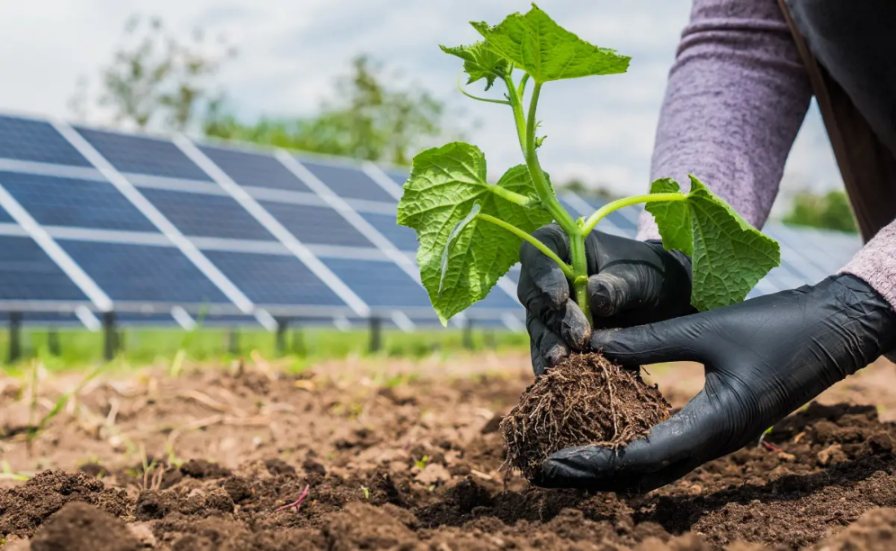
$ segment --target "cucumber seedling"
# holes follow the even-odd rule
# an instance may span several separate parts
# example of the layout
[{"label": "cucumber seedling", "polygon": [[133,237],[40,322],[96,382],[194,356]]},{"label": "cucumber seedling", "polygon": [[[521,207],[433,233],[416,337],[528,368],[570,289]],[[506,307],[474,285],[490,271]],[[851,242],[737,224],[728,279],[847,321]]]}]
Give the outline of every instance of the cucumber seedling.
[{"label": "cucumber seedling", "polygon": [[[586,293],[587,273],[585,238],[609,213],[640,203],[655,217],[665,248],[679,250],[692,258],[693,284],[691,302],[700,311],[741,301],[755,284],[780,261],[778,243],[756,230],[695,176],[690,176],[690,189],[686,193],[673,178],[654,180],[648,193],[610,201],[586,218],[576,218],[563,207],[539,161],[538,152],[546,137],[538,135],[537,107],[545,85],[558,80],[626,72],[631,58],[586,42],[560,26],[535,5],[525,14],[512,14],[494,27],[482,22],[471,23],[484,39],[474,44],[454,47],[442,46],[442,50],[461,59],[470,84],[483,80],[487,91],[497,84],[506,88],[502,98],[482,97],[465,92],[470,98],[507,108],[512,115],[524,163],[510,168],[493,184],[487,180],[485,155],[476,145],[456,141],[417,154],[397,211],[398,223],[415,229],[419,242],[417,258],[423,284],[442,323],[486,296],[517,260],[520,242],[527,241],[560,266],[573,288],[576,301],[586,315],[590,315]],[[562,259],[531,233],[554,220],[569,237],[570,259]]]},{"label": "cucumber seedling", "polygon": [[[686,192],[671,177],[653,181],[648,192],[610,201],[587,217],[575,217],[563,207],[537,155],[546,138],[538,133],[537,107],[545,85],[559,80],[626,72],[631,58],[587,42],[560,26],[534,4],[526,14],[511,14],[495,27],[479,21],[470,23],[483,39],[473,44],[442,48],[444,52],[462,59],[468,85],[483,81],[486,92],[496,86],[505,88],[501,97],[475,95],[461,88],[465,96],[509,110],[524,162],[507,170],[495,183],[488,182],[485,155],[474,144],[455,142],[420,152],[415,158],[396,213],[398,223],[415,229],[419,243],[417,258],[422,282],[442,323],[485,297],[517,260],[520,244],[526,241],[558,265],[568,279],[576,303],[593,324],[586,290],[588,275],[584,240],[609,213],[641,203],[655,217],[664,248],[681,251],[692,259],[692,305],[700,311],[742,301],[750,289],[780,260],[779,244],[752,227],[693,174]],[[582,437],[581,427],[565,427],[557,417],[532,421],[533,411],[550,416],[569,411],[567,397],[555,393],[585,393],[589,399],[580,402],[597,404],[592,416],[585,412],[581,419],[611,418],[614,422],[590,432],[592,441],[619,445],[647,432],[625,415],[624,406],[614,395],[614,386],[644,385],[643,381],[619,381],[618,369],[604,365],[602,358],[578,358],[566,363],[581,370],[601,370],[604,376],[586,378],[540,377],[501,425],[510,448],[508,457],[528,457],[517,465],[526,472],[539,462],[515,446],[531,445],[549,451],[561,444],[571,445],[569,435]],[[532,234],[538,227],[554,221],[569,239],[569,258],[562,258]],[[643,399],[659,408],[649,417],[651,426],[666,416],[664,399]],[[521,427],[550,427],[545,434],[512,434]],[[560,379],[591,383],[573,384],[560,392]],[[512,423],[514,415],[529,415],[529,422]],[[630,395],[647,396],[638,387]]]}]

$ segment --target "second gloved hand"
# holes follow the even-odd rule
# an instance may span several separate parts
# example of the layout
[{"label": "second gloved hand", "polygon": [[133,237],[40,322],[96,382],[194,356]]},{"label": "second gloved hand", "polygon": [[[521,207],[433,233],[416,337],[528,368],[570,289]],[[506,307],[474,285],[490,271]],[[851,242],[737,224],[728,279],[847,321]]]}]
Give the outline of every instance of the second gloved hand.
[{"label": "second gloved hand", "polygon": [[[682,253],[666,251],[659,242],[644,242],[595,231],[586,238],[586,253],[589,273],[588,292],[592,316],[596,327],[627,327],[677,317],[691,312],[690,299],[691,291],[690,260]],[[521,272],[518,288],[518,297],[527,310],[527,327],[530,337],[533,368],[538,375],[574,350],[586,350],[591,331],[585,316],[575,302],[569,282],[557,265],[528,243],[524,243],[520,250]],[[538,229],[534,235],[565,260],[569,261],[569,238],[559,226],[552,224]]]}]

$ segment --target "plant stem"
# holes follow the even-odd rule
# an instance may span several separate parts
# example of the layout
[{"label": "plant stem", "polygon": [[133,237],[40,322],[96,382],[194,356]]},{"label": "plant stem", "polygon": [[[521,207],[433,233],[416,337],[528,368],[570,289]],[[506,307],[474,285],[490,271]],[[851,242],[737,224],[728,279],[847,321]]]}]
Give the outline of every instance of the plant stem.
[{"label": "plant stem", "polygon": [[462,75],[458,77],[457,88],[461,93],[467,97],[477,101],[506,105],[510,105],[510,101],[506,100],[496,99],[477,96],[466,91],[463,86],[461,79]]},{"label": "plant stem", "polygon": [[576,275],[572,267],[561,259],[555,252],[537,238],[515,226],[500,219],[487,214],[479,214],[475,217],[495,225],[510,232],[531,244],[546,256],[555,262],[561,269],[567,278],[573,279]]},{"label": "plant stem", "polygon": [[627,197],[612,201],[602,206],[589,217],[582,226],[581,231],[582,236],[587,236],[602,219],[616,210],[629,206],[641,203],[664,202],[668,202],[683,201],[687,199],[687,194],[676,192],[666,193],[645,194]]},{"label": "plant stem", "polygon": [[534,198],[517,193],[503,187],[497,185],[487,184],[486,186],[489,191],[502,198],[523,207],[529,207],[533,205]]},{"label": "plant stem", "polygon": [[[508,73],[504,79],[506,83],[520,143],[532,181],[542,204],[566,233],[570,244],[571,270],[563,270],[573,287],[577,303],[590,323],[593,324],[587,293],[587,261],[584,242],[585,236],[573,218],[559,202],[540,165],[536,149],[536,112],[542,84],[535,81],[529,105],[528,115],[524,115],[522,105],[523,99],[522,94],[526,80],[525,75],[518,89]],[[569,264],[562,262],[556,254],[546,255],[563,268],[570,268]]]}]

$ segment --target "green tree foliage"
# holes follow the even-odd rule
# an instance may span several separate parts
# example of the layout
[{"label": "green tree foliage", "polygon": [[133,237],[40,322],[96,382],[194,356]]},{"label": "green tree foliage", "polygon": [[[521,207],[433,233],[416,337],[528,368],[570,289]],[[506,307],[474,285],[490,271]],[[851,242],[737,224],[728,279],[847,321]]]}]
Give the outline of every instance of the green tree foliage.
[{"label": "green tree foliage", "polygon": [[822,195],[815,194],[808,191],[804,191],[797,194],[794,199],[791,211],[784,217],[783,221],[788,224],[807,226],[853,233],[857,233],[857,226],[847,196],[843,191],[835,190]]},{"label": "green tree foliage", "polygon": [[241,121],[222,103],[215,105],[204,124],[205,133],[209,136],[321,153],[342,155],[371,160],[382,160],[404,165],[409,164],[411,152],[431,143],[433,138],[443,135],[445,109],[442,103],[417,86],[410,84],[401,84],[399,80],[385,73],[382,67],[365,56],[359,56],[352,61],[350,74],[338,78],[331,97],[337,99],[321,104],[317,115],[297,118],[270,117],[249,123]]},{"label": "green tree foliage", "polygon": [[[98,107],[109,110],[116,124],[140,128],[153,127],[179,131],[187,129],[198,123],[207,107],[222,96],[215,79],[225,61],[235,56],[236,52],[221,35],[210,40],[202,30],[196,29],[189,38],[178,37],[165,26],[161,19],[133,16],[126,23],[122,43],[115,52],[110,63],[100,70],[100,90],[97,101]],[[89,96],[83,81],[71,102],[72,109],[82,117],[86,115]]]}]

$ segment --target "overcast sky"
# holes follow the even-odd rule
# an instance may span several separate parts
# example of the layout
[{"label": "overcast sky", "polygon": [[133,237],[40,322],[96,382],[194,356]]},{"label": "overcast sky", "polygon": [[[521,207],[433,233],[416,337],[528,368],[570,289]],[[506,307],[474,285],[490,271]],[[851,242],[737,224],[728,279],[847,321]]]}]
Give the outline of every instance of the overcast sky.
[{"label": "overcast sky", "polygon": [[[0,0],[0,110],[72,118],[68,105],[79,77],[88,76],[95,82],[99,68],[108,62],[121,39],[123,24],[131,14],[158,15],[175,31],[185,35],[198,26],[211,33],[223,33],[240,52],[220,76],[233,106],[242,116],[310,114],[332,87],[334,76],[345,73],[350,59],[362,52],[382,61],[482,123],[472,140],[486,151],[492,173],[520,162],[509,113],[503,107],[464,100],[454,89],[460,63],[438,51],[437,43],[458,44],[476,40],[475,32],[465,23],[472,19],[496,23],[509,12],[527,10],[527,1],[496,0],[487,3],[451,0],[156,0],[150,3],[132,0]],[[542,150],[542,164],[559,179],[577,177],[589,183],[604,185],[621,194],[646,188],[655,125],[668,71],[681,29],[687,20],[690,4],[688,0],[589,0],[542,0],[539,5],[565,26],[590,41],[633,56],[628,74],[561,82],[545,87],[539,109],[548,138]],[[830,189],[842,185],[816,110],[812,110],[788,162],[784,186],[785,193],[803,187]]]}]

